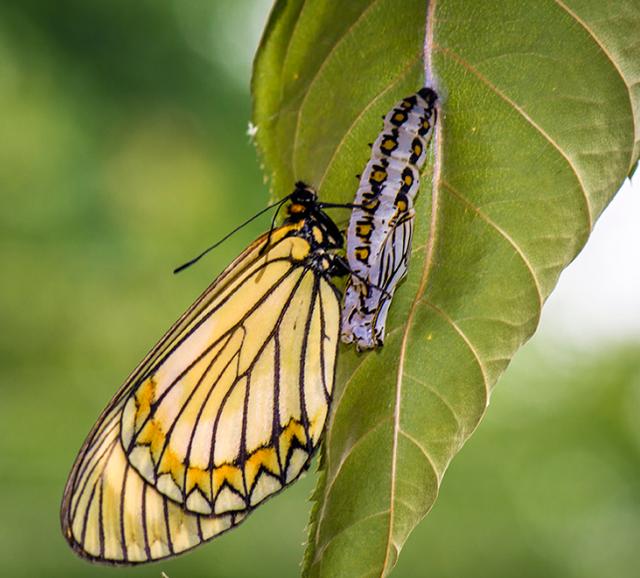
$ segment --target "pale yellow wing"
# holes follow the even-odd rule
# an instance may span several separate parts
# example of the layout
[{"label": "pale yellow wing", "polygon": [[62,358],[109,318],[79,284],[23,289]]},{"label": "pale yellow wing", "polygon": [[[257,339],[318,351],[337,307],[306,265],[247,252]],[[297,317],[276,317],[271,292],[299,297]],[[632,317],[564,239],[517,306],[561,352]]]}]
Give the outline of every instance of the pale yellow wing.
[{"label": "pale yellow wing", "polygon": [[[273,233],[268,251],[262,252],[265,236],[246,249],[177,322],[136,369],[105,410],[77,458],[66,489],[61,513],[64,533],[79,553],[103,561],[139,562],[178,553],[216,535],[237,523],[248,511],[298,477],[309,462],[320,441],[332,392],[339,321],[339,295],[327,278],[308,266],[309,244],[297,236],[287,236],[294,228],[285,226]],[[132,524],[144,522],[154,528],[153,548],[147,546],[148,532],[122,529],[129,515]]]},{"label": "pale yellow wing", "polygon": [[119,402],[110,408],[86,441],[69,481],[63,498],[62,521],[64,535],[77,553],[90,560],[117,564],[136,564],[160,559],[186,551],[234,526],[244,518],[245,513],[230,514],[222,517],[206,517],[188,513],[147,484],[129,464],[120,443],[120,419],[123,403]]},{"label": "pale yellow wing", "polygon": [[269,251],[267,257],[253,260],[213,296],[181,336],[140,378],[125,403],[122,419],[122,443],[131,465],[157,490],[192,512],[217,515],[250,509],[300,475],[318,444],[323,430],[331,394],[339,321],[339,302],[332,286],[313,270],[300,265],[308,247],[307,242],[295,237],[283,239]]}]

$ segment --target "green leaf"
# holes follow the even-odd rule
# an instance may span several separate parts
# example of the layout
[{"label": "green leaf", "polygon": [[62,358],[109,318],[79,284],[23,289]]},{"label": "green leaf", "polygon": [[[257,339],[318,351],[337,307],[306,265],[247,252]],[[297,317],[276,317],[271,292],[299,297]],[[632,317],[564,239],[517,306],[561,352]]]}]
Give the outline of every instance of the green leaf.
[{"label": "green leaf", "polygon": [[[596,219],[637,163],[640,146],[640,52],[640,6],[636,0],[585,0],[468,2],[464,0],[352,0],[348,2],[285,0],[277,1],[254,64],[254,122],[258,129],[256,139],[276,197],[285,196],[298,178],[317,188],[323,200],[352,201],[357,185],[354,175],[362,171],[384,115],[397,99],[416,91],[425,81],[425,53],[442,102],[434,161],[426,170],[417,204],[416,231],[409,275],[396,294],[389,319],[384,348],[361,355],[344,346],[341,352],[332,417],[328,426],[305,560],[305,575],[315,577],[388,575],[407,536],[433,505],[446,467],[479,423],[489,402],[489,393],[517,350],[535,332],[542,306],[564,268],[583,247]],[[427,10],[429,46],[424,50]]]}]

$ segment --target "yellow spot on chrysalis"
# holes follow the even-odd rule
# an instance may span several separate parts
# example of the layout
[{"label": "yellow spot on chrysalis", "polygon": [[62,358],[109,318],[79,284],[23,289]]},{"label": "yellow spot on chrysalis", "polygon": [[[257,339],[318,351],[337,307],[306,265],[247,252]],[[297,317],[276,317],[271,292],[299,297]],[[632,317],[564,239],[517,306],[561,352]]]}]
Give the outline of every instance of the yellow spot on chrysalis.
[{"label": "yellow spot on chrysalis", "polygon": [[368,248],[366,247],[357,247],[355,251],[355,256],[359,261],[364,262],[366,263],[368,259],[370,252]]},{"label": "yellow spot on chrysalis", "polygon": [[372,199],[374,200],[370,200],[363,203],[363,208],[369,211],[375,211],[378,207],[380,203],[379,199]]},{"label": "yellow spot on chrysalis", "polygon": [[387,151],[391,151],[395,148],[396,144],[396,143],[393,139],[389,138],[383,141],[381,147],[382,148]]}]

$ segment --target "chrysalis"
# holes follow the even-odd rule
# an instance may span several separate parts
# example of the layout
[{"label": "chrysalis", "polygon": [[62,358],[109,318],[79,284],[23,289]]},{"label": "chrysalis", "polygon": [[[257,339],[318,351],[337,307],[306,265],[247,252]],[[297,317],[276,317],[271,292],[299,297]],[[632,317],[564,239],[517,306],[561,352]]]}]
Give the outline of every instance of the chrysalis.
[{"label": "chrysalis", "polygon": [[436,105],[437,95],[432,89],[424,87],[415,94],[398,102],[384,118],[383,130],[373,144],[371,157],[361,177],[355,200],[356,207],[352,212],[347,233],[347,257],[352,273],[345,292],[342,321],[342,340],[346,343],[355,342],[358,349],[369,349],[383,344],[387,314],[395,288],[406,274],[410,255],[414,215],[413,203],[420,186],[420,171],[424,164],[437,116]]}]

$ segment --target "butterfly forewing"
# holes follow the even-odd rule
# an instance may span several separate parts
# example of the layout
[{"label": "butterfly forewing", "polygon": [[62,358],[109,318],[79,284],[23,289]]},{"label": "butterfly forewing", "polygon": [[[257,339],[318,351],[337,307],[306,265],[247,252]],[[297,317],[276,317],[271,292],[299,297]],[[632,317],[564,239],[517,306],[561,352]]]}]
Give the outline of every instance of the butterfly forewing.
[{"label": "butterfly forewing", "polygon": [[[239,266],[240,284],[231,278],[219,296],[210,297],[208,305],[190,325],[191,329],[129,395],[122,418],[122,443],[131,465],[161,493],[195,513],[219,515],[248,508],[281,489],[284,484],[297,477],[317,445],[326,417],[327,396],[324,390],[318,404],[317,375],[321,374],[317,360],[310,358],[301,361],[312,340],[315,355],[321,349],[331,370],[335,361],[336,325],[322,335],[314,328],[319,325],[320,307],[329,308],[334,319],[338,314],[335,293],[319,293],[324,280],[288,258],[292,254],[302,254],[304,239],[288,237],[277,241],[264,257],[250,263],[247,273]],[[287,345],[286,360],[274,365],[275,348],[281,349],[283,337]],[[258,484],[259,475],[266,478]]]}]

